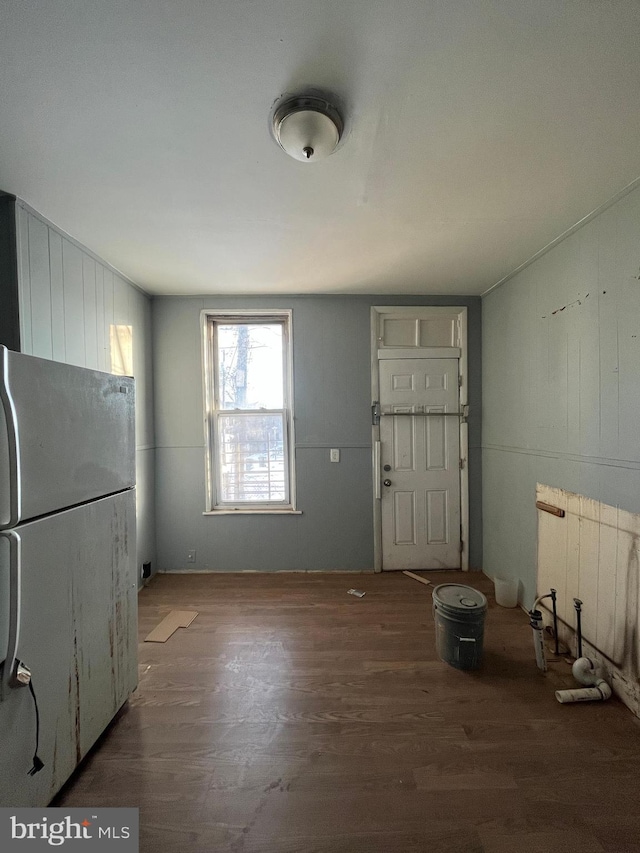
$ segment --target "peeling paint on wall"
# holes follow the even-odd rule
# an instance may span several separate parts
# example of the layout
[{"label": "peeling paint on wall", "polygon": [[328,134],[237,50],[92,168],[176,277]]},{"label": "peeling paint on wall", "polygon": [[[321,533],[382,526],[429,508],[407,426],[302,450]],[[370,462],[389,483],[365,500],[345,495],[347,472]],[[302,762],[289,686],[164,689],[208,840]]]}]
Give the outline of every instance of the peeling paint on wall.
[{"label": "peeling paint on wall", "polygon": [[[579,306],[583,305],[583,301],[580,297],[572,302],[568,303],[557,309],[551,312],[550,316],[555,316],[568,309]],[[583,298],[585,300],[590,297],[588,292]],[[542,319],[546,319],[548,315],[542,315]],[[607,293],[604,290],[603,293]]]},{"label": "peeling paint on wall", "polygon": [[603,669],[614,691],[636,716],[640,716],[640,513],[632,513],[565,490],[537,484],[536,498],[565,510],[565,518],[559,518],[542,512],[538,513],[538,594],[546,593],[552,587],[558,590],[558,614],[563,623],[561,631],[562,638],[575,653],[575,618],[573,598],[582,599],[583,650],[585,654],[598,662]]}]

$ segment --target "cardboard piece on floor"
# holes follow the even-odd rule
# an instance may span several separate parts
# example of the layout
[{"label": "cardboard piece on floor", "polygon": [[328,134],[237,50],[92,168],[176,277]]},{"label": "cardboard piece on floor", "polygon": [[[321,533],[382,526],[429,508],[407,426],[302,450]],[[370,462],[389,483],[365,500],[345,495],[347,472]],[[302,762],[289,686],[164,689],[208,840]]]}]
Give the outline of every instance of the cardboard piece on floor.
[{"label": "cardboard piece on floor", "polygon": [[431,582],[420,576],[410,571],[403,571],[402,573],[407,576],[412,578],[426,585],[431,585]]},{"label": "cardboard piece on floor", "polygon": [[145,637],[145,642],[156,642],[163,643],[167,641],[178,628],[187,628],[199,613],[196,611],[183,611],[173,610]]}]

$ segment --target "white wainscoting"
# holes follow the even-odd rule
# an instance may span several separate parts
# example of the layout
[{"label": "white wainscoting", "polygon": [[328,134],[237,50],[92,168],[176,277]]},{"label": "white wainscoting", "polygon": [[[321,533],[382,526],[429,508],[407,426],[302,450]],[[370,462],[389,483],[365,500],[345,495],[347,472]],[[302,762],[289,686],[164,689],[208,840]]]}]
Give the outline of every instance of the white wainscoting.
[{"label": "white wainscoting", "polygon": [[[537,484],[536,499],[565,511],[565,517],[558,517],[538,509],[538,595],[556,588],[558,615],[565,624],[560,627],[560,635],[575,653],[575,634],[576,616],[573,599],[578,597],[582,602],[583,654],[592,657],[602,665],[615,692],[636,715],[640,717],[640,593],[640,516],[565,490]],[[545,622],[550,623],[549,614],[545,612]]]}]

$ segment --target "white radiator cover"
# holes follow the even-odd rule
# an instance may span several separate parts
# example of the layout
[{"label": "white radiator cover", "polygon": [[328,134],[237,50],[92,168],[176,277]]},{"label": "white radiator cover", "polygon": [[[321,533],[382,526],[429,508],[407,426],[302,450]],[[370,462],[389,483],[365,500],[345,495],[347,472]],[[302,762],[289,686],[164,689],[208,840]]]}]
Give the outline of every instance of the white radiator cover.
[{"label": "white radiator cover", "polygon": [[[558,615],[568,627],[560,625],[560,636],[576,653],[575,636],[576,616],[573,601],[574,597],[582,600],[583,653],[599,662],[616,695],[640,718],[640,515],[564,490],[537,483],[536,499],[564,510],[563,519],[538,509],[538,537],[537,584],[538,594],[546,594],[551,587],[557,590]],[[549,625],[550,615],[545,611],[545,623]]]}]

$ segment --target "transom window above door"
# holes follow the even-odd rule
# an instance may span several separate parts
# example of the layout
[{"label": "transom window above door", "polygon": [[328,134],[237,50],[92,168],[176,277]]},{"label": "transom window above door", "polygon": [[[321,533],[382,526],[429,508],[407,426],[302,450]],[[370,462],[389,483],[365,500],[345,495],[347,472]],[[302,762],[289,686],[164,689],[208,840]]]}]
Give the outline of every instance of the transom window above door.
[{"label": "transom window above door", "polygon": [[212,513],[246,511],[294,511],[294,478],[292,445],[291,312],[247,313],[205,312],[205,367],[208,461],[208,511]]}]

